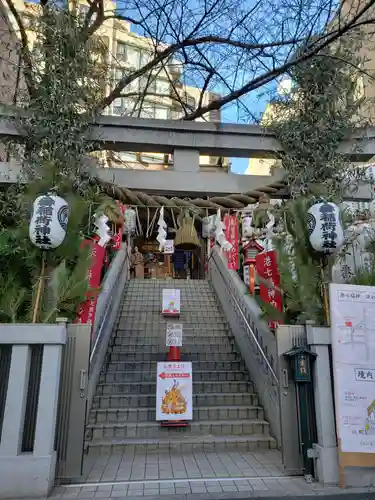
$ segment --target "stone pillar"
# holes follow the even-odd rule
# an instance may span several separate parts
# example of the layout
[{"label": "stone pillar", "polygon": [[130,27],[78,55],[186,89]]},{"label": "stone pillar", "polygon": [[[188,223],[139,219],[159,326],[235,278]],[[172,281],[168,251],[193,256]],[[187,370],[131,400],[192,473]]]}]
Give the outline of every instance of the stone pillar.
[{"label": "stone pillar", "polygon": [[176,149],[173,153],[173,165],[175,171],[184,172],[192,172],[196,173],[200,171],[199,154],[199,150]]},{"label": "stone pillar", "polygon": [[307,333],[307,341],[311,350],[318,355],[314,363],[314,394],[318,441],[314,446],[316,453],[316,471],[318,481],[323,484],[338,484],[339,480],[338,453],[335,423],[333,387],[331,376],[329,349],[331,342],[331,333],[329,328],[311,326],[307,325],[306,329]]}]

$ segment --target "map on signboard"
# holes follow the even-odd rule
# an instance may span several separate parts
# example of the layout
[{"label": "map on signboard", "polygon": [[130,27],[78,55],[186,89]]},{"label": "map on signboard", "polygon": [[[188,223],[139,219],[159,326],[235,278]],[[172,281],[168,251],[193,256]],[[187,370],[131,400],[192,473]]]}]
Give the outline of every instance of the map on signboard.
[{"label": "map on signboard", "polygon": [[341,442],[341,448],[343,452],[375,453],[375,287],[350,285],[330,284],[330,298],[332,350],[335,390],[336,410],[338,421],[338,432]]},{"label": "map on signboard", "polygon": [[375,293],[361,292],[353,292],[349,293],[342,290],[337,293],[338,303],[341,303],[344,314],[340,314],[339,321],[337,325],[338,333],[337,344],[338,342],[337,350],[338,348],[337,356],[341,363],[367,362],[371,359],[375,359]]}]

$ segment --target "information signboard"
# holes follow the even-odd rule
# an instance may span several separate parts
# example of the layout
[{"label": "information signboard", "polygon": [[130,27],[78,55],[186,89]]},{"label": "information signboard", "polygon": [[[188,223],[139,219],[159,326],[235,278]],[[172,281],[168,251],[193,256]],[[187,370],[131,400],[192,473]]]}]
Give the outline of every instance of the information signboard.
[{"label": "information signboard", "polygon": [[180,289],[163,289],[162,294],[162,313],[165,315],[178,316],[180,313]]},{"label": "information signboard", "polygon": [[183,329],[183,325],[180,323],[167,323],[166,334],[166,346],[169,347],[182,347]]},{"label": "information signboard", "polygon": [[192,362],[159,362],[157,365],[156,404],[156,421],[185,421],[192,420],[193,416],[193,409],[192,370]]},{"label": "information signboard", "polygon": [[164,254],[174,254],[174,240],[166,240],[164,248]]},{"label": "information signboard", "polygon": [[333,362],[335,387],[335,395],[338,433],[340,441],[341,453],[375,453],[375,287],[351,285],[330,284],[330,300]]}]

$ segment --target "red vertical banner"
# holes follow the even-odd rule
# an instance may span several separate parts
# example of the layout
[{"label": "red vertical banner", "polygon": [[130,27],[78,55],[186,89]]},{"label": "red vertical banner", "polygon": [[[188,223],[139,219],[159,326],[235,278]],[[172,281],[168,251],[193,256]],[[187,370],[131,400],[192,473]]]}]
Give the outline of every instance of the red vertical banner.
[{"label": "red vertical banner", "polygon": [[237,215],[225,215],[224,219],[225,229],[225,235],[228,242],[232,244],[232,249],[227,253],[228,257],[228,269],[233,270],[239,270],[239,223]]},{"label": "red vertical banner", "polygon": [[[90,246],[91,262],[88,272],[88,284],[91,289],[99,288],[101,283],[101,275],[106,251],[105,247],[100,246],[96,240],[85,240],[82,244]],[[74,323],[88,324],[91,323],[93,329],[97,302],[97,293],[88,292],[87,294],[88,298],[79,306],[76,319]]]},{"label": "red vertical banner", "polygon": [[[266,303],[268,303],[282,313],[282,298],[281,293],[274,288],[275,287],[280,288],[280,276],[277,261],[277,254],[275,250],[266,252],[262,252],[256,256],[256,271],[259,276],[270,283],[270,289],[265,284],[261,282],[259,286],[260,288],[260,298]],[[270,328],[274,328],[281,322],[269,321],[268,324]]]},{"label": "red vertical banner", "polygon": [[[120,250],[122,241],[124,226],[124,222],[123,224],[118,227],[117,226],[117,231],[115,235],[113,237],[113,242],[112,247],[115,251]],[[118,205],[121,212],[124,217],[126,209],[126,208],[127,207],[119,202],[117,202]]]}]

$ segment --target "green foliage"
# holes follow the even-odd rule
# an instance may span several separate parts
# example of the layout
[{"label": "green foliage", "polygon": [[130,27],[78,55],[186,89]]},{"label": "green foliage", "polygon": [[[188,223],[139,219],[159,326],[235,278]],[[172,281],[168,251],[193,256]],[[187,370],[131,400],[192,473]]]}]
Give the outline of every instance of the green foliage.
[{"label": "green foliage", "polygon": [[31,180],[38,179],[38,190],[45,191],[57,185],[60,195],[70,194],[73,190],[85,197],[87,185],[82,176],[82,165],[84,157],[93,150],[94,144],[88,140],[94,116],[95,105],[103,95],[108,75],[103,42],[94,37],[85,37],[83,23],[74,11],[56,6],[51,2],[42,9],[41,16],[37,18],[33,29],[36,37],[32,61],[32,75],[35,86],[33,94],[28,101],[18,119],[18,125],[25,136],[25,172]]},{"label": "green foliage", "polygon": [[273,103],[274,112],[268,123],[274,131],[285,152],[281,155],[282,165],[286,173],[286,180],[293,194],[323,196],[330,199],[340,197],[342,184],[349,172],[353,175],[353,167],[347,157],[343,157],[338,151],[339,144],[360,124],[366,125],[361,115],[366,103],[358,91],[360,68],[364,61],[360,54],[363,37],[360,32],[355,32],[350,38],[343,38],[337,46],[332,46],[310,60],[296,66],[290,74],[293,84],[291,93],[278,99]]},{"label": "green foliage", "polygon": [[[329,201],[340,202],[342,194],[341,190],[350,173],[353,179],[353,167],[347,158],[338,153],[338,145],[361,123],[361,112],[365,103],[362,97],[358,95],[359,68],[362,61],[358,55],[363,37],[358,33],[350,39],[342,39],[339,45],[326,50],[310,60],[295,67],[291,73],[293,88],[291,94],[280,98],[274,102],[273,115],[268,124],[274,131],[283,148],[281,158],[286,180],[293,198],[281,207],[284,234],[274,239],[277,250],[284,310],[281,316],[267,304],[261,304],[266,315],[272,319],[281,319],[288,324],[303,324],[308,320],[313,320],[317,325],[326,323],[323,296],[323,286],[328,280],[332,263],[328,257],[324,258],[311,247],[308,233],[307,210],[320,196]],[[357,279],[367,280],[371,277],[363,275]],[[343,213],[343,226],[348,218]]]},{"label": "green foliage", "polygon": [[18,185],[0,193],[0,322],[30,321],[41,268],[42,253],[29,242],[28,227],[32,203],[37,196],[52,190],[66,199],[71,210],[66,238],[58,249],[47,252],[45,291],[38,321],[53,322],[57,316],[73,318],[78,304],[83,300],[88,289],[87,276],[89,261],[87,254],[80,247],[83,237],[89,230],[93,204],[100,201],[99,195],[91,186],[84,165],[89,163],[89,156],[95,145],[88,141],[95,105],[103,95],[108,73],[105,60],[103,43],[94,37],[85,37],[83,23],[76,13],[49,3],[33,26],[35,41],[32,56],[31,76],[34,83],[33,91],[21,109],[15,121],[24,137],[23,175],[30,181],[27,185]]},{"label": "green foliage", "polygon": [[285,228],[289,236],[286,243],[285,236],[276,238],[275,245],[278,252],[278,261],[280,273],[281,287],[284,293],[284,323],[304,324],[307,319],[314,320],[318,324],[322,324],[324,320],[324,313],[322,297],[321,255],[314,251],[311,246],[309,240],[307,218],[307,211],[312,203],[311,199],[301,197],[286,204],[284,210]]}]

